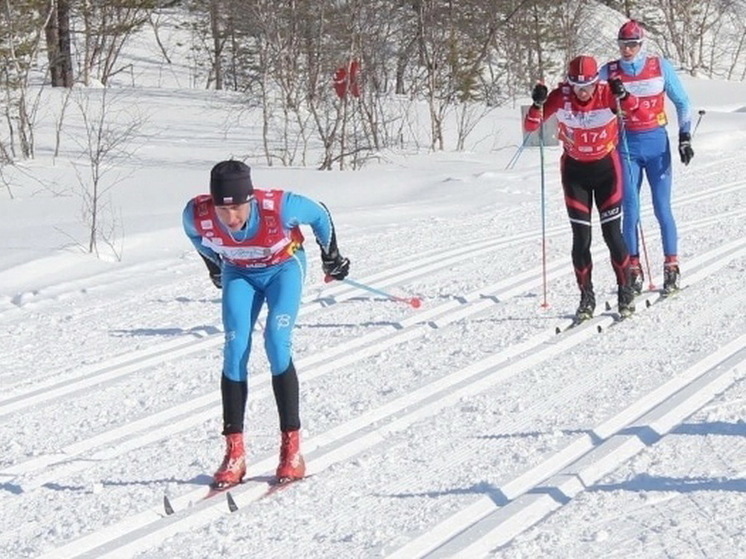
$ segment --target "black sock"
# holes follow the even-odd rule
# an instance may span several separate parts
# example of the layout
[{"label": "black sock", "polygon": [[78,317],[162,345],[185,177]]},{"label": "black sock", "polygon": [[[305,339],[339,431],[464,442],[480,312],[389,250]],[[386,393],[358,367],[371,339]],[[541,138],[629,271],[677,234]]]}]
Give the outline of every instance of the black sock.
[{"label": "black sock", "polygon": [[291,361],[287,369],[281,374],[272,376],[272,384],[278,411],[280,422],[280,428],[282,432],[300,430],[299,405],[299,384],[295,368]]},{"label": "black sock", "polygon": [[246,381],[233,381],[221,374],[221,391],[223,407],[223,435],[243,432],[245,409],[247,399],[248,387]]}]

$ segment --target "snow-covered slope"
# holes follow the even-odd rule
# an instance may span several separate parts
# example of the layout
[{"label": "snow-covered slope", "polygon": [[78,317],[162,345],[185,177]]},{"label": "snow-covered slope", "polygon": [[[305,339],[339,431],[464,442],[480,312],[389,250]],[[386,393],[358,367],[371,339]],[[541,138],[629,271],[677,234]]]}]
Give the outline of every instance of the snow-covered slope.
[{"label": "snow-covered slope", "polygon": [[[746,416],[744,285],[746,262],[746,114],[737,110],[746,96],[745,85],[687,80],[696,107],[708,109],[694,138],[695,158],[687,169],[675,163],[675,213],[678,218],[684,291],[661,303],[653,292],[638,299],[638,315],[616,326],[605,313],[586,326],[557,335],[555,329],[567,323],[578,301],[570,260],[570,234],[559,185],[556,147],[546,153],[546,270],[543,266],[539,152],[526,149],[513,170],[505,171],[519,136],[516,113],[497,110],[475,135],[480,138],[499,131],[502,143],[490,150],[397,157],[359,172],[325,173],[304,169],[268,169],[253,161],[258,185],[292,189],[322,199],[335,213],[341,249],[353,262],[351,278],[400,297],[422,297],[419,310],[344,284],[324,285],[314,243],[307,244],[312,265],[295,339],[296,364],[300,376],[304,446],[311,477],[266,497],[280,437],[260,331],[255,338],[246,436],[250,455],[249,481],[231,491],[239,510],[230,514],[224,496],[200,501],[222,456],[219,386],[222,341],[219,295],[180,229],[180,212],[188,198],[205,190],[210,166],[256,139],[256,131],[236,125],[227,133],[212,126],[230,114],[230,103],[195,90],[167,96],[157,90],[130,91],[130,101],[151,114],[147,130],[153,131],[112,190],[110,203],[121,218],[122,261],[82,255],[70,238],[82,235],[74,170],[67,160],[41,157],[13,177],[16,199],[1,198],[0,305],[0,520],[2,557],[422,557],[746,557],[741,521],[746,500]],[[608,255],[598,230],[594,238],[595,282],[601,302],[615,299]],[[659,285],[662,262],[658,229],[646,194],[643,221],[653,283]],[[163,496],[167,495],[176,513],[165,515]],[[36,181],[61,187],[60,196]]]}]

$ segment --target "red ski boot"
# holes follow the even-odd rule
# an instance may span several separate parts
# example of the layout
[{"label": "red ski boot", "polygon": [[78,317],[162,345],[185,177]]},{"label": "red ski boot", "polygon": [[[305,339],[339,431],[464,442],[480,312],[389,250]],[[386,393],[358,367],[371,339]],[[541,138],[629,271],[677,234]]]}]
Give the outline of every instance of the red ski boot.
[{"label": "red ski boot", "polygon": [[305,463],[303,457],[300,452],[300,430],[282,432],[282,436],[280,454],[280,461],[276,471],[276,475],[278,482],[282,483],[303,478],[305,474]]},{"label": "red ski boot", "polygon": [[214,475],[213,487],[218,488],[224,488],[233,486],[241,483],[246,472],[246,466],[243,433],[233,433],[226,435],[226,453],[223,461],[220,467]]}]

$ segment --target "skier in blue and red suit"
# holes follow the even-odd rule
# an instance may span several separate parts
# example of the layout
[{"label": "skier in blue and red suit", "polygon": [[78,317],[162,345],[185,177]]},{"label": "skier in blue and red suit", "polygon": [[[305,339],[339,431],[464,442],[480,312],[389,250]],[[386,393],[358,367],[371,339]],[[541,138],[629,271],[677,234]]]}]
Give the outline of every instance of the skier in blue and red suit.
[{"label": "skier in blue and red suit", "polygon": [[621,58],[607,63],[600,70],[601,79],[619,78],[650,112],[650,117],[642,118],[638,115],[625,115],[623,140],[619,146],[622,162],[625,167],[625,189],[623,205],[623,234],[631,255],[632,282],[636,292],[640,294],[643,284],[643,274],[639,259],[638,230],[640,215],[640,191],[644,171],[651,189],[653,208],[660,227],[664,256],[664,292],[669,293],[679,289],[680,273],[678,258],[677,229],[671,206],[672,179],[671,150],[666,128],[665,96],[669,97],[675,106],[679,125],[678,148],[681,163],[688,165],[694,154],[691,145],[691,113],[689,99],[671,63],[660,56],[645,54],[643,47],[644,32],[639,22],[631,19],[619,28],[618,41]]},{"label": "skier in blue and red suit", "polygon": [[350,261],[339,254],[332,217],[324,205],[299,194],[277,190],[254,189],[249,167],[240,161],[228,160],[216,164],[211,170],[209,195],[200,195],[188,202],[183,212],[184,230],[207,266],[211,280],[222,292],[222,316],[225,338],[221,391],[223,408],[223,433],[226,439],[226,456],[214,476],[214,486],[225,487],[240,483],[247,472],[243,434],[247,392],[247,371],[253,329],[265,301],[268,310],[264,332],[264,345],[271,369],[273,390],[278,411],[281,434],[280,460],[275,474],[280,482],[305,476],[305,466],[300,447],[299,386],[292,358],[292,334],[299,308],[307,265],[300,225],[310,225],[321,252],[323,272],[334,279],[341,280],[348,276]]}]

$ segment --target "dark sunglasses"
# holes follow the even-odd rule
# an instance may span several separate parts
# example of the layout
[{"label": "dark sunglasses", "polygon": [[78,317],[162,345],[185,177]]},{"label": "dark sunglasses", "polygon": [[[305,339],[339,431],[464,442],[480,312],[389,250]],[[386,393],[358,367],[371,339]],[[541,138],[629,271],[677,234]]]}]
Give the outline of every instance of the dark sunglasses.
[{"label": "dark sunglasses", "polygon": [[642,41],[640,40],[619,40],[618,43],[619,47],[622,48],[626,46],[632,48],[636,48],[642,45]]}]

